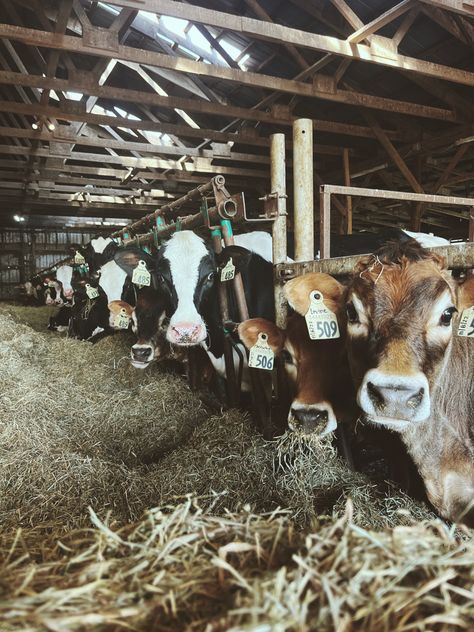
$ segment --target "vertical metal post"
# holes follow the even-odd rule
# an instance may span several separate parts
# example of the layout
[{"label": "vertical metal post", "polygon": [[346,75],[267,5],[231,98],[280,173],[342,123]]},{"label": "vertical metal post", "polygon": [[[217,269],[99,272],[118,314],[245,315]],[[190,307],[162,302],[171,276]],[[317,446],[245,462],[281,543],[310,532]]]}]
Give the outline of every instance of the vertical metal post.
[{"label": "vertical metal post", "polygon": [[[233,281],[233,285],[237,302],[239,312],[239,316],[242,321],[249,319],[249,314],[246,302],[244,288],[241,275],[237,273]],[[229,220],[221,220],[221,226],[222,234],[225,246],[233,245],[234,243],[232,225]]]},{"label": "vertical metal post", "polygon": [[[278,194],[278,217],[273,221],[272,232],[273,264],[286,262],[287,254],[287,222],[286,199],[286,173],[285,150],[285,135],[281,133],[271,135],[271,147],[270,151],[271,171],[271,192]],[[275,295],[275,322],[278,327],[285,328],[287,317],[287,312],[286,303],[281,282],[275,281],[274,287]]]},{"label": "vertical metal post", "polygon": [[[350,175],[349,156],[349,152],[348,148],[343,148],[343,160],[344,182],[344,186],[350,186]],[[346,234],[352,234],[352,196],[346,196],[346,208],[347,212],[346,227]]]},{"label": "vertical metal post", "polygon": [[293,122],[293,172],[294,194],[294,219],[295,257],[296,261],[314,260],[314,202],[313,179],[313,125],[311,119],[298,119]]},{"label": "vertical metal post", "polygon": [[331,220],[330,205],[330,200],[331,196],[330,192],[325,191],[325,187],[323,184],[320,188],[320,258],[325,259],[330,258],[330,224]]}]

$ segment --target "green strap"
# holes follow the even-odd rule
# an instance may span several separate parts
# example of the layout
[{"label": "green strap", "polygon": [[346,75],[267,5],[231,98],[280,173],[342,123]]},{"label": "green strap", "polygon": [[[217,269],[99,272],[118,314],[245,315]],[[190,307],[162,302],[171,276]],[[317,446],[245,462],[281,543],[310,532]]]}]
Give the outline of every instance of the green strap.
[{"label": "green strap", "polygon": [[233,232],[232,223],[230,220],[226,220],[222,219],[220,221],[222,228],[227,228],[227,233],[229,237],[233,237]]}]

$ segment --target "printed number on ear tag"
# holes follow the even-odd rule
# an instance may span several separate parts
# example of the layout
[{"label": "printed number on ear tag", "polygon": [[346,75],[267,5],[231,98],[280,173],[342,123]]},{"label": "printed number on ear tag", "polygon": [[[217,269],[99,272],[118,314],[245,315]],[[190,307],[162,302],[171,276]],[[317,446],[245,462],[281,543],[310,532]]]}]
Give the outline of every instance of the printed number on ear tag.
[{"label": "printed number on ear tag", "polygon": [[335,339],[340,337],[337,319],[335,314],[327,308],[324,303],[322,293],[318,291],[312,291],[310,294],[310,306],[305,316],[308,331],[310,339],[314,340]]},{"label": "printed number on ear tag", "polygon": [[220,281],[223,282],[229,281],[235,278],[235,266],[232,261],[232,258],[229,258],[229,260],[223,268],[222,267]]},{"label": "printed number on ear tag", "polygon": [[94,299],[98,297],[99,295],[99,290],[98,292],[97,288],[93,287],[89,284],[86,284],[86,292],[87,296],[91,299]]},{"label": "printed number on ear tag", "polygon": [[122,308],[119,313],[115,315],[114,322],[114,326],[119,329],[128,329],[129,323],[129,318],[124,308]]},{"label": "printed number on ear tag", "polygon": [[134,269],[132,277],[132,282],[137,285],[142,286],[150,286],[151,280],[151,276],[149,271],[147,270],[145,261],[140,260],[136,268]]},{"label": "printed number on ear tag", "polygon": [[267,334],[260,333],[259,332],[257,342],[250,348],[248,366],[251,368],[255,368],[267,370],[272,370],[274,361],[274,352],[269,346],[267,341],[268,337]]},{"label": "printed number on ear tag", "polygon": [[474,306],[463,310],[459,321],[457,335],[467,337],[474,337]]},{"label": "printed number on ear tag", "polygon": [[85,259],[81,253],[77,251],[76,252],[74,258],[74,263],[78,265],[82,265],[85,263]]}]

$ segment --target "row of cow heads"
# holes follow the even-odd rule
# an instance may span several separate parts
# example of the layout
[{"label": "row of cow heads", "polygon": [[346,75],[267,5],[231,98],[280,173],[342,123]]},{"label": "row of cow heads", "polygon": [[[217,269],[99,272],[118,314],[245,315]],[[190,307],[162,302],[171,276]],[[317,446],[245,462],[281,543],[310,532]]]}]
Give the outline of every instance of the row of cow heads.
[{"label": "row of cow heads", "polygon": [[218,255],[198,236],[191,231],[182,231],[176,233],[152,255],[145,252],[138,247],[132,246],[117,250],[114,260],[132,279],[135,270],[143,260],[150,275],[150,286],[138,291],[135,311],[133,318],[133,326],[138,338],[137,342],[132,348],[132,362],[136,367],[144,368],[160,353],[164,339],[176,346],[193,346],[205,341],[208,336],[208,324],[213,321],[218,300],[216,282],[218,272],[231,258],[238,274],[247,264],[251,252],[238,246],[227,246]]}]

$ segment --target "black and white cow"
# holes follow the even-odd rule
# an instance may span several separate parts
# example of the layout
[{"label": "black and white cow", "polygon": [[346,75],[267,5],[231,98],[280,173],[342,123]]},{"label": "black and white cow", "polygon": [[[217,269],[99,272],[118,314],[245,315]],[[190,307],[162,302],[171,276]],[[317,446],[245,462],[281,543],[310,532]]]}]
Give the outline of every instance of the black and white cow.
[{"label": "black and white cow", "polygon": [[[132,361],[136,367],[144,368],[154,359],[158,346],[156,341],[165,339],[173,345],[184,347],[200,345],[205,347],[213,364],[220,374],[223,370],[224,334],[220,317],[217,274],[231,257],[237,272],[242,272],[248,308],[251,316],[259,316],[272,319],[274,315],[273,294],[273,273],[271,261],[271,236],[261,231],[235,237],[235,245],[225,247],[219,255],[215,254],[211,246],[192,231],[181,231],[174,234],[159,250],[156,256],[143,257],[143,253],[132,246],[116,252],[115,261],[131,276],[139,260],[144,259],[152,276],[152,289],[143,294],[139,293],[134,318],[138,339],[131,351]],[[240,320],[232,292],[229,293],[229,310],[231,320]]]}]

